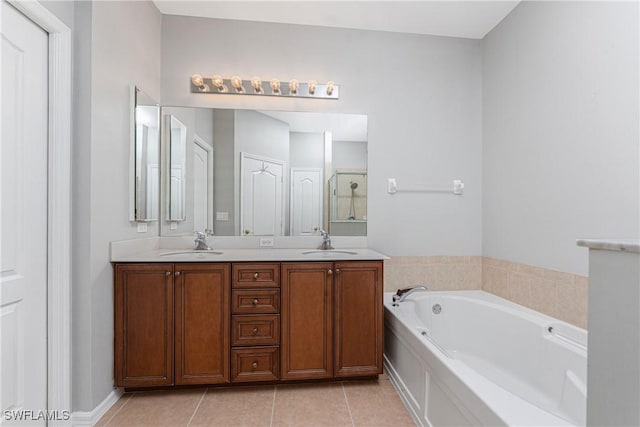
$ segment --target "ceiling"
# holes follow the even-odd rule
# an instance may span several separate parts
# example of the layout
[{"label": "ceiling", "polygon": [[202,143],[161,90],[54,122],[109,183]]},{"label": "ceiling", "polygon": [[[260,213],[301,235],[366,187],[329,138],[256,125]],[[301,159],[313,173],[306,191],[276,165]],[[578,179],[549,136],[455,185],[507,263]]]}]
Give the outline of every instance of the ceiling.
[{"label": "ceiling", "polygon": [[153,0],[163,14],[252,21],[308,25],[419,34],[480,39],[490,32],[521,0],[484,1],[480,0],[464,1],[451,0],[437,1],[304,1],[300,0],[280,1],[243,1],[237,0],[227,1]]}]

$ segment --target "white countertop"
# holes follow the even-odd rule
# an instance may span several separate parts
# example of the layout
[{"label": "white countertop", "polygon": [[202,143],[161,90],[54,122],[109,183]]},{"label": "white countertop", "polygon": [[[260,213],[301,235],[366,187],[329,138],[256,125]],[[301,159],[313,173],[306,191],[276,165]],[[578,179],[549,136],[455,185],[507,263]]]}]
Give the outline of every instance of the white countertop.
[{"label": "white countertop", "polygon": [[576,241],[578,246],[586,247],[592,249],[604,250],[619,251],[624,251],[636,253],[640,253],[640,239],[580,239]]},{"label": "white countertop", "polygon": [[112,256],[111,262],[237,262],[284,261],[347,261],[370,260],[381,260],[388,259],[388,257],[373,250],[360,248],[327,250],[304,249],[231,249],[217,248],[211,251],[195,251],[187,249],[168,249],[164,248]]}]

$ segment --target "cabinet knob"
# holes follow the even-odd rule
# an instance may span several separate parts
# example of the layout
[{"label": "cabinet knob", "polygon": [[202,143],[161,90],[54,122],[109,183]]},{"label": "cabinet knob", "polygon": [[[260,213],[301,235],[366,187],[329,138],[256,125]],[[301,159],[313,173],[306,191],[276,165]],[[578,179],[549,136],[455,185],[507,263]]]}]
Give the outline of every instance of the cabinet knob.
[{"label": "cabinet knob", "polygon": [[259,331],[260,330],[256,327],[254,327],[252,331],[253,335],[257,335]]},{"label": "cabinet knob", "polygon": [[340,274],[341,270],[340,272],[340,269],[336,269],[336,274]]},{"label": "cabinet knob", "polygon": [[172,274],[171,273],[170,271],[166,271],[165,274],[166,277],[168,277]]},{"label": "cabinet knob", "polygon": [[330,268],[327,273],[330,275],[334,274],[333,273],[333,272]]},{"label": "cabinet knob", "polygon": [[254,298],[252,302],[253,305],[258,305],[259,301],[257,298]]},{"label": "cabinet knob", "polygon": [[258,362],[253,362],[252,365],[252,366],[255,370],[258,366]]},{"label": "cabinet knob", "polygon": [[254,280],[257,280],[259,276],[259,274],[257,271],[253,276]]},{"label": "cabinet knob", "polygon": [[181,272],[179,271],[177,271],[174,273],[176,277],[180,276]]}]

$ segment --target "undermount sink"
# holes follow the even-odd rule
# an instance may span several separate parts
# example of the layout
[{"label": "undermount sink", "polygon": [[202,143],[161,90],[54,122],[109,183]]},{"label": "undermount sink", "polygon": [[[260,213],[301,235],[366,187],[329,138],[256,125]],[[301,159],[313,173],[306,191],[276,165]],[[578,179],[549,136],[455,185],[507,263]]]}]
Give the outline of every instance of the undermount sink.
[{"label": "undermount sink", "polygon": [[210,250],[205,251],[188,250],[178,251],[163,253],[159,255],[163,257],[165,256],[174,258],[197,259],[215,258],[215,257],[223,254],[223,252]]},{"label": "undermount sink", "polygon": [[312,250],[310,251],[306,251],[301,253],[304,255],[323,255],[328,257],[332,256],[341,255],[357,255],[357,252],[352,251],[340,250]]}]

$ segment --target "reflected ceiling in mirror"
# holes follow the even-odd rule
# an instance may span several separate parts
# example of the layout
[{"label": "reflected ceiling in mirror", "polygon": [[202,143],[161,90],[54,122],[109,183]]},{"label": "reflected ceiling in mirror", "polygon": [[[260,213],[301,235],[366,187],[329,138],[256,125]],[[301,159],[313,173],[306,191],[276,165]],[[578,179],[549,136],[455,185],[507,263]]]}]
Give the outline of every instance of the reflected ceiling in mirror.
[{"label": "reflected ceiling in mirror", "polygon": [[[162,235],[185,235],[208,229],[220,236],[316,236],[321,228],[335,235],[366,235],[367,179],[367,119],[365,115],[347,114],[192,108],[188,107],[163,107],[161,115],[174,117],[186,126],[185,189],[184,199],[185,203],[184,221],[171,221],[167,215],[169,200],[163,201]],[[171,153],[171,138],[167,137],[169,129],[163,129],[164,153]],[[169,171],[164,171],[163,186],[171,186]]]}]

